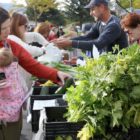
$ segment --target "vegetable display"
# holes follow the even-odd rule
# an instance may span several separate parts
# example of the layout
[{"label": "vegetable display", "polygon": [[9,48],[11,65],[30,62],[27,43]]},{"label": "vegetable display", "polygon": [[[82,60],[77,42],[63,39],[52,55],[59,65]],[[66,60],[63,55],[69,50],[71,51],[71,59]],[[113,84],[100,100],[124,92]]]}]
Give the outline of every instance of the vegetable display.
[{"label": "vegetable display", "polygon": [[[85,121],[86,123],[82,129],[78,134],[79,140],[88,140],[92,137],[97,135],[101,135],[104,139],[108,139],[111,135],[111,131],[107,131],[114,128],[118,128],[122,131],[127,132],[131,128],[136,128],[140,126],[140,50],[139,45],[135,44],[127,48],[122,50],[116,55],[109,53],[101,55],[98,59],[88,59],[85,66],[77,67],[78,72],[76,76],[77,80],[76,87],[72,86],[67,90],[66,99],[68,103],[68,110],[67,117],[68,121],[73,122]],[[116,51],[117,47],[113,50]]]}]

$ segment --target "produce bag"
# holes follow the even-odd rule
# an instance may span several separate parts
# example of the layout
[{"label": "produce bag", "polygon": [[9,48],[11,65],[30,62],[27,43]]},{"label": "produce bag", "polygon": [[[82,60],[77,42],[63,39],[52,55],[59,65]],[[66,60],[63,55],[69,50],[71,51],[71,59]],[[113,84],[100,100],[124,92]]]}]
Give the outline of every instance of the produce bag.
[{"label": "produce bag", "polygon": [[46,54],[42,55],[43,56],[38,57],[38,61],[42,63],[47,63],[56,62],[60,62],[62,58],[62,53],[60,49],[56,47],[53,43],[49,43],[48,45],[43,48],[46,50]]}]

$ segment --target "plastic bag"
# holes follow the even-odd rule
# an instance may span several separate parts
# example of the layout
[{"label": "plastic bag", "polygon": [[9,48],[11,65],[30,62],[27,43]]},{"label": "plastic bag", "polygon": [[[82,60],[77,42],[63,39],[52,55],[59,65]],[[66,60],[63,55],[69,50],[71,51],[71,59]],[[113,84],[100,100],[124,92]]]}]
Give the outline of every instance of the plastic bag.
[{"label": "plastic bag", "polygon": [[33,136],[32,140],[44,140],[44,134],[45,132],[43,130],[43,121],[46,120],[47,120],[47,118],[46,114],[45,109],[41,110],[40,112],[39,125],[39,129],[37,133],[33,135]]},{"label": "plastic bag", "polygon": [[94,44],[93,46],[93,57],[94,59],[98,59],[100,55],[98,50],[96,46]]},{"label": "plastic bag", "polygon": [[62,59],[62,53],[60,49],[56,47],[53,43],[49,43],[48,45],[43,48],[46,50],[46,54],[42,55],[43,56],[38,57],[38,61],[42,63],[46,63],[49,62],[47,63],[56,62],[60,62]]}]

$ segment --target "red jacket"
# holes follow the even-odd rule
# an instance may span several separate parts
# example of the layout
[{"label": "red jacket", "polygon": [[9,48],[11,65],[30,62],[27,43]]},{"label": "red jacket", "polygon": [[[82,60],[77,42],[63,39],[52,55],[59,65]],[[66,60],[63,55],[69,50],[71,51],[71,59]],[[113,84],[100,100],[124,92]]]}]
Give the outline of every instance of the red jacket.
[{"label": "red jacket", "polygon": [[[19,65],[20,65],[26,70],[33,75],[37,77],[42,78],[48,79],[54,81],[56,83],[58,82],[57,75],[57,70],[43,65],[36,61],[25,49],[15,42],[10,40],[7,40],[7,41],[11,46],[12,51],[15,57],[16,56],[18,59]],[[3,42],[0,41],[0,47],[3,47]]]}]

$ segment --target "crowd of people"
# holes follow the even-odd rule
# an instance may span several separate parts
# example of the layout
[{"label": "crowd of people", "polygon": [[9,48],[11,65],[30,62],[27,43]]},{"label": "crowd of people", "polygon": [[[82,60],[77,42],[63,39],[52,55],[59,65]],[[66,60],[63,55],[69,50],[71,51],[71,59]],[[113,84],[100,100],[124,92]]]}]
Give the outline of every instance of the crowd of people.
[{"label": "crowd of people", "polygon": [[55,44],[58,48],[62,49],[66,49],[71,47],[75,49],[79,49],[83,51],[89,51],[91,55],[89,56],[93,58],[93,47],[96,47],[100,54],[107,52],[113,52],[113,45],[119,45],[120,49],[128,47],[130,43],[136,42],[140,45],[140,15],[135,13],[129,13],[120,20],[117,16],[111,14],[107,0],[91,0],[89,4],[84,7],[90,9],[90,15],[96,19],[96,24],[90,25],[90,29],[82,35],[79,36],[76,32],[73,27],[69,28],[69,32],[65,32],[62,27],[60,28],[53,26],[49,23],[45,22],[38,24],[36,28],[31,32],[27,32],[28,20],[26,16],[15,12],[10,15],[6,10],[0,7],[0,140],[20,140],[21,131],[22,127],[22,106],[26,98],[26,94],[29,90],[32,84],[30,80],[31,75],[35,75],[39,78],[43,78],[51,80],[56,84],[63,85],[66,78],[70,77],[70,75],[57,70],[53,68],[48,67],[38,62],[35,58],[42,55],[46,52],[45,48],[50,42]]},{"label": "crowd of people", "polygon": [[[26,46],[24,49],[24,45],[20,45],[20,44],[8,38],[11,32],[12,26],[11,22],[15,22],[19,20],[14,21],[7,11],[5,9],[1,8],[0,9],[0,62],[0,73],[1,77],[0,82],[1,86],[0,93],[0,139],[3,140],[8,140],[12,139],[14,140],[18,140],[20,139],[22,124],[22,107],[24,100],[25,102],[27,89],[25,86],[23,88],[23,84],[24,78],[20,73],[20,71],[18,65],[19,65],[28,72],[40,78],[50,79],[51,80],[55,83],[59,84],[60,85],[64,84],[64,80],[69,77],[71,77],[67,74],[57,70],[38,63],[26,49]],[[21,33],[21,31],[24,36],[24,33],[23,33],[26,28],[25,24],[21,22],[22,23],[19,22],[16,26],[19,31],[19,32],[16,33]],[[22,40],[22,36],[18,38]]]}]

